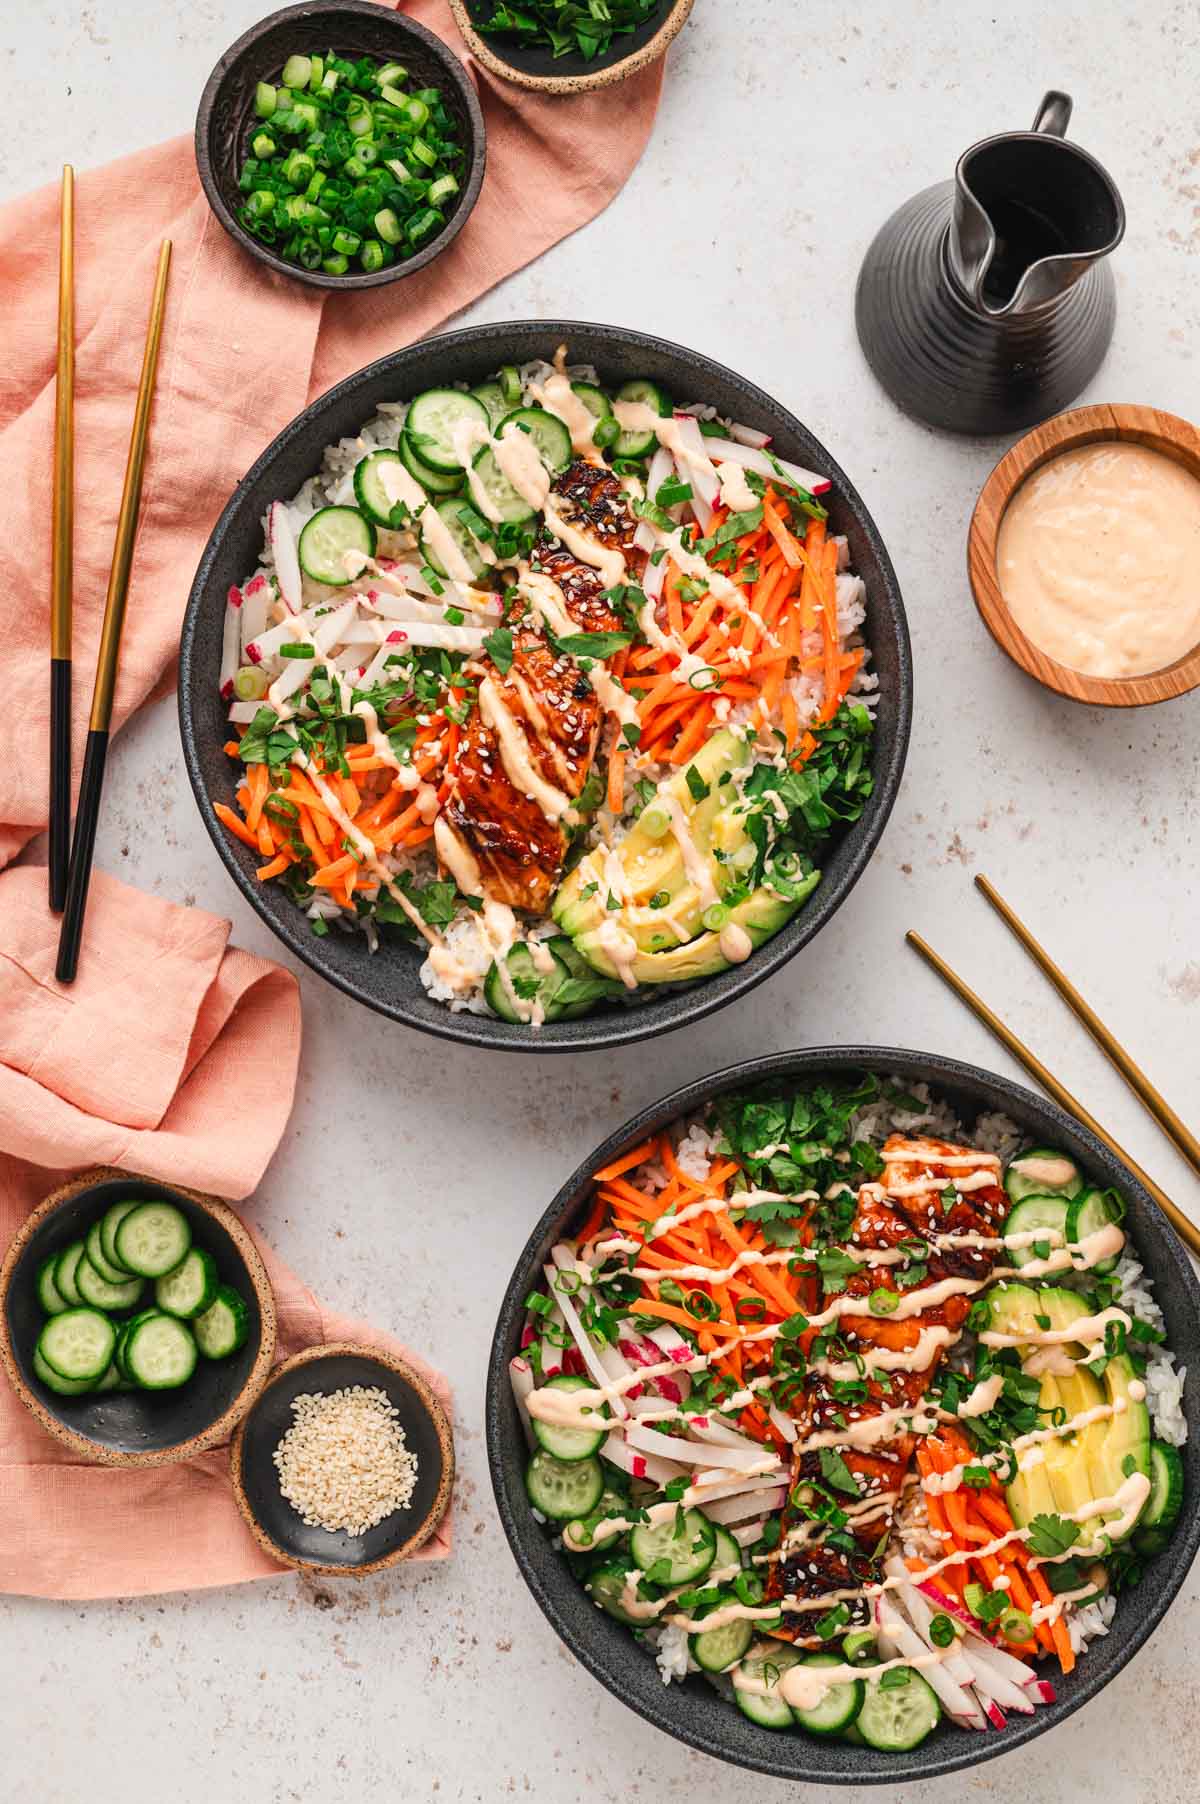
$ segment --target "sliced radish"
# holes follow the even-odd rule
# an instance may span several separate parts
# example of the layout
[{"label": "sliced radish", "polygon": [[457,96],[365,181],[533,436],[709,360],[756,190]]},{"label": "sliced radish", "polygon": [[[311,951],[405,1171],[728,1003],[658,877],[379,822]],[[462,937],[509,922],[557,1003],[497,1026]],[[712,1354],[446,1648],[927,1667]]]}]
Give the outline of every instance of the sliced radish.
[{"label": "sliced radish", "polygon": [[276,576],[282,600],[292,613],[300,612],[302,602],[302,578],[295,539],[286,504],[280,501],[271,503],[268,518],[268,534],[275,562]]},{"label": "sliced radish", "polygon": [[228,591],[223,627],[221,664],[220,669],[220,693],[223,699],[228,701],[232,698],[234,681],[240,662],[242,593],[236,585],[231,585]]},{"label": "sliced radish", "polygon": [[535,1440],[526,1400],[535,1387],[532,1369],[527,1361],[518,1357],[511,1360],[509,1366],[510,1383],[528,1448],[532,1450],[535,1444]]},{"label": "sliced radish", "polygon": [[756,1518],[754,1531],[748,1539],[753,1540],[760,1538],[762,1526],[761,1516],[763,1511],[773,1512],[782,1507],[786,1497],[786,1488],[778,1487],[766,1493],[734,1495],[716,1502],[705,1501],[702,1506],[705,1514],[713,1521],[725,1525],[741,1522],[748,1515]]},{"label": "sliced radish", "polygon": [[737,422],[730,422],[729,431],[734,440],[746,446],[761,448],[767,446],[771,441],[770,435]]},{"label": "sliced radish", "polygon": [[826,493],[832,488],[831,480],[780,458],[773,460],[761,449],[743,444],[735,440],[721,441],[720,454],[722,461],[732,462],[754,470],[769,479],[777,475],[775,465],[794,482],[814,495]]},{"label": "sliced radish", "polygon": [[602,1456],[632,1477],[647,1479],[659,1484],[665,1484],[676,1478],[687,1475],[684,1467],[627,1445],[624,1436],[615,1433],[609,1435],[601,1449]]},{"label": "sliced radish", "polygon": [[[977,1700],[946,1672],[943,1662],[936,1665],[923,1665],[919,1669],[939,1698],[947,1712],[957,1720],[979,1728],[984,1727],[984,1717]],[[906,1659],[919,1660],[931,1651],[883,1593],[876,1598],[876,1624],[880,1638]]]}]

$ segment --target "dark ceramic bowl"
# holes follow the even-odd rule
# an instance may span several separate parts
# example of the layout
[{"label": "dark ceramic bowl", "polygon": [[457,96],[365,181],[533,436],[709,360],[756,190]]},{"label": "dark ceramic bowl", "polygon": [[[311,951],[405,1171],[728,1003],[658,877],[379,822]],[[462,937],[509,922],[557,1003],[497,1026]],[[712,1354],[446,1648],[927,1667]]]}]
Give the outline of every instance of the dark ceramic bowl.
[{"label": "dark ceramic bowl", "polygon": [[[401,1361],[369,1347],[338,1343],[309,1348],[277,1367],[236,1433],[231,1452],[232,1479],[239,1509],[263,1551],[281,1563],[326,1576],[363,1576],[409,1558],[433,1534],[448,1508],[455,1473],[451,1426],[441,1405],[423,1378]],[[307,1525],[281,1492],[273,1454],[294,1420],[290,1406],[298,1396],[311,1393],[327,1394],[352,1386],[383,1390],[398,1413],[398,1422],[417,1461],[417,1477],[411,1504],[358,1537]]]},{"label": "dark ceramic bowl", "polygon": [[1110,1633],[1094,1642],[1069,1677],[1053,1674],[1058,1702],[1009,1721],[1004,1731],[973,1734],[943,1724],[923,1746],[907,1753],[885,1753],[797,1733],[783,1734],[755,1726],[698,1675],[665,1688],[653,1659],[633,1641],[628,1631],[594,1607],[531,1514],[524,1486],[526,1450],[508,1379],[508,1362],[519,1350],[526,1295],[538,1285],[549,1247],[583,1221],[592,1173],[646,1136],[722,1094],[767,1079],[778,1081],[862,1068],[933,1086],[935,1094],[951,1102],[969,1127],[982,1112],[1002,1110],[1037,1144],[1064,1146],[1098,1186],[1116,1185],[1128,1202],[1128,1231],[1155,1287],[1173,1346],[1181,1352],[1194,1342],[1200,1286],[1183,1248],[1147,1194],[1104,1146],[1056,1105],[998,1076],[938,1055],[863,1046],[787,1052],[744,1063],[677,1090],[611,1136],[571,1175],[533,1231],[506,1291],[498,1320],[487,1381],[486,1420],[490,1466],[501,1519],[522,1575],[556,1634],[604,1687],[654,1725],[705,1754],[782,1778],[813,1783],[902,1785],[959,1770],[1012,1750],[1052,1728],[1097,1694],[1129,1662],[1164,1616],[1187,1576],[1200,1544],[1200,1391],[1193,1375],[1185,1394],[1190,1436],[1182,1451],[1186,1473],[1184,1514],[1165,1552],[1150,1562],[1136,1590],[1121,1596]]},{"label": "dark ceramic bowl", "polygon": [[[241,481],[214,529],[193,584],[181,640],[179,710],[186,764],[205,824],[243,895],[293,953],[355,999],[404,1024],[469,1044],[522,1051],[587,1050],[638,1040],[694,1021],[750,991],[809,942],[840,907],[875,851],[899,788],[912,718],[912,672],[908,630],[896,577],[873,520],[845,475],[813,435],[759,388],[708,358],[635,331],[580,323],[535,321],[477,327],[424,341],[369,366],[322,396],[278,436]],[[451,1011],[428,997],[418,979],[421,952],[400,944],[370,955],[359,935],[312,936],[307,920],[277,885],[255,880],[258,858],[223,830],[212,811],[213,801],[234,802],[234,766],[221,749],[229,732],[218,688],[225,596],[256,564],[262,538],[261,520],[271,500],[292,495],[319,466],[324,446],[357,431],[382,400],[411,396],[432,385],[481,380],[505,363],[523,364],[564,342],[575,361],[593,363],[610,384],[648,374],[678,396],[701,397],[723,413],[771,433],[782,455],[831,476],[831,529],[848,536],[853,566],[867,583],[867,633],[881,685],[872,762],[876,789],[860,820],[827,852],[822,884],[799,914],[745,963],[688,989],[668,989],[633,1007],[615,1007],[579,1020],[548,1023],[535,1032],[491,1017]]]},{"label": "dark ceramic bowl", "polygon": [[[264,1384],[275,1350],[275,1307],[269,1279],[252,1240],[236,1214],[220,1200],[107,1168],[82,1175],[46,1198],[19,1230],[0,1268],[0,1356],[20,1399],[51,1435],[88,1460],[119,1466],[150,1466],[188,1458],[227,1439]],[[243,1347],[227,1360],[199,1359],[193,1377],[180,1389],[155,1392],[123,1390],[63,1397],[47,1388],[33,1371],[33,1356],[44,1319],[35,1288],[41,1261],[77,1240],[114,1202],[129,1199],[170,1201],[188,1217],[194,1244],[212,1254],[221,1280],[240,1293],[248,1310],[249,1332]]]},{"label": "dark ceramic bowl", "polygon": [[472,55],[491,72],[520,87],[540,93],[568,96],[615,85],[662,57],[690,15],[695,0],[662,0],[651,16],[631,33],[614,37],[607,53],[587,60],[577,49],[557,58],[547,46],[532,46],[477,30],[480,21],[491,17],[495,9],[493,0],[450,0],[455,19]]},{"label": "dark ceramic bowl", "polygon": [[[430,264],[458,236],[478,198],[485,170],[485,126],[476,92],[460,61],[437,36],[413,20],[372,0],[340,0],[334,5],[299,4],[274,13],[252,26],[221,56],[203,90],[195,126],[195,152],[199,176],[210,205],[226,231],[245,250],[270,269],[313,287],[338,291],[369,290],[401,279]],[[237,182],[254,131],[260,126],[253,107],[259,81],[277,82],[288,54],[323,54],[331,49],[350,60],[362,57],[401,62],[421,86],[438,87],[456,124],[464,156],[457,199],[441,233],[406,260],[398,260],[379,271],[335,276],[305,269],[284,259],[242,227],[236,217],[243,200]]]}]

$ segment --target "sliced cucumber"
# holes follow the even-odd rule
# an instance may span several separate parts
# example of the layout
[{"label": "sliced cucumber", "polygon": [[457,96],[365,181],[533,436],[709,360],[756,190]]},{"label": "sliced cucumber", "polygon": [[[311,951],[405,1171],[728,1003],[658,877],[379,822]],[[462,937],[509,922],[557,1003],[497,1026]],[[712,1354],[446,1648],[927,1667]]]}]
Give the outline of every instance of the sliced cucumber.
[{"label": "sliced cucumber", "polygon": [[[863,1705],[866,1689],[864,1681],[858,1679],[833,1685],[813,1709],[792,1709],[798,1724],[808,1732],[818,1736],[842,1734],[857,1720]],[[815,1653],[806,1657],[802,1663],[806,1667],[825,1668],[842,1666],[843,1662],[835,1655],[824,1653]]]},{"label": "sliced cucumber", "polygon": [[491,446],[483,446],[473,460],[473,468],[476,479],[484,489],[503,522],[518,524],[535,517],[536,510],[513,485],[503,471]]},{"label": "sliced cucumber", "polygon": [[[467,504],[464,498],[447,496],[436,502],[435,511],[451,534],[471,571],[473,579],[478,580],[485,574],[487,567],[473,534],[460,516],[461,511]],[[449,579],[449,572],[422,533],[420,542],[422,554],[437,574]]]},{"label": "sliced cucumber", "polygon": [[126,1282],[132,1274],[116,1266],[108,1259],[103,1247],[103,1217],[92,1224],[85,1238],[86,1257],[97,1273],[111,1284],[121,1284]]},{"label": "sliced cucumber", "polygon": [[352,566],[361,557],[373,557],[376,545],[375,527],[359,509],[346,506],[322,508],[307,521],[300,533],[297,550],[302,571],[313,580],[331,586],[344,586],[359,574],[358,568],[348,567],[346,556],[350,554]]},{"label": "sliced cucumber", "polygon": [[519,405],[522,399],[523,389],[519,370],[514,366],[501,366],[497,378],[503,398],[509,408]]},{"label": "sliced cucumber", "polygon": [[[616,400],[646,405],[662,418],[671,414],[670,402],[662,390],[648,379],[633,379],[617,390]],[[654,430],[623,430],[613,446],[614,455],[623,458],[637,458],[645,456],[655,449],[658,441]]]},{"label": "sliced cucumber", "polygon": [[[543,1020],[555,1020],[563,1011],[555,1006],[555,994],[570,974],[565,963],[552,952],[553,968],[545,972],[539,971],[527,944],[522,942],[512,946],[504,961],[508,983],[495,960],[489,969],[484,982],[484,997],[492,1011],[500,1018],[513,1023],[528,1022],[530,1015],[520,1011],[516,1001],[524,1001],[528,1011],[540,1002]],[[513,994],[508,990],[511,983]]]},{"label": "sliced cucumber", "polygon": [[730,1532],[722,1526],[714,1525],[715,1546],[714,1551],[713,1573],[726,1572],[731,1568],[742,1568],[742,1551],[738,1543]]},{"label": "sliced cucumber", "polygon": [[754,1638],[754,1624],[746,1619],[736,1619],[709,1630],[701,1630],[689,1636],[689,1645],[693,1657],[702,1670],[712,1673],[724,1672],[739,1663],[748,1650]]},{"label": "sliced cucumber", "polygon": [[599,1607],[616,1620],[631,1626],[640,1625],[641,1619],[627,1611],[622,1600],[631,1568],[628,1561],[612,1560],[594,1568],[587,1578],[585,1588]]},{"label": "sliced cucumber", "polygon": [[[598,1453],[609,1432],[607,1425],[595,1430],[555,1426],[535,1418],[532,1425],[535,1437],[541,1447],[558,1461],[569,1462],[586,1459]],[[563,1373],[549,1380],[545,1388],[568,1392],[590,1389],[590,1381],[581,1375]]]},{"label": "sliced cucumber", "polygon": [[108,1317],[92,1307],[71,1308],[50,1318],[43,1327],[37,1346],[46,1364],[63,1378],[93,1382],[103,1376],[112,1360],[117,1334]]},{"label": "sliced cucumber", "polygon": [[531,1504],[544,1516],[555,1521],[567,1521],[586,1516],[598,1505],[604,1490],[603,1471],[597,1458],[561,1462],[539,1446],[526,1470],[526,1488]]},{"label": "sliced cucumber", "polygon": [[520,407],[507,415],[496,430],[496,437],[503,437],[508,431],[523,430],[530,435],[543,462],[552,475],[559,475],[568,468],[574,456],[570,433],[564,422],[544,409],[536,407]]},{"label": "sliced cucumber", "polygon": [[1177,1447],[1154,1440],[1150,1450],[1150,1468],[1151,1492],[1138,1523],[1133,1542],[1140,1552],[1153,1553],[1160,1551],[1169,1538],[1181,1512],[1184,1490],[1184,1473],[1182,1460]]},{"label": "sliced cucumber", "polygon": [[99,1273],[85,1252],[76,1269],[76,1284],[83,1302],[95,1308],[112,1312],[120,1312],[133,1308],[140,1298],[144,1281],[139,1277],[130,1277],[119,1283],[111,1283]]},{"label": "sliced cucumber", "polygon": [[140,1277],[157,1278],[172,1270],[183,1260],[191,1245],[191,1230],[185,1214],[172,1204],[160,1202],[142,1202],[128,1213],[117,1228],[116,1244],[120,1262]]},{"label": "sliced cucumber", "polygon": [[125,1354],[129,1339],[135,1327],[158,1313],[154,1308],[147,1308],[134,1315],[123,1324],[118,1333],[114,1353],[114,1362],[123,1381],[132,1384],[125,1360]]},{"label": "sliced cucumber", "polygon": [[790,1708],[777,1689],[780,1676],[801,1659],[799,1653],[787,1643],[779,1643],[777,1647],[767,1643],[767,1651],[741,1663],[741,1672],[751,1683],[767,1685],[768,1689],[762,1693],[743,1689],[734,1681],[735,1700],[742,1713],[759,1726],[772,1729],[787,1729],[794,1726],[795,1719]]},{"label": "sliced cucumber", "polygon": [[124,1346],[124,1368],[129,1377],[142,1389],[160,1390],[178,1388],[192,1376],[197,1362],[197,1346],[188,1326],[174,1317],[155,1311],[131,1328]]},{"label": "sliced cucumber", "polygon": [[57,1258],[54,1270],[54,1283],[67,1308],[76,1308],[82,1305],[83,1299],[77,1287],[76,1280],[77,1269],[85,1253],[85,1243],[81,1239],[69,1245]]},{"label": "sliced cucumber", "polygon": [[[1122,1217],[1123,1209],[1110,1193],[1089,1187],[1070,1199],[1067,1208],[1065,1221],[1067,1241],[1076,1245]],[[1089,1268],[1098,1275],[1110,1274],[1117,1266],[1120,1254],[1114,1254]]]},{"label": "sliced cucumber", "polygon": [[218,1287],[217,1267],[212,1255],[203,1249],[193,1246],[179,1265],[165,1276],[158,1279],[155,1285],[155,1301],[160,1310],[183,1319],[189,1319],[200,1315],[207,1310],[216,1298]]},{"label": "sliced cucumber", "polygon": [[499,381],[489,381],[475,387],[470,392],[473,398],[480,402],[485,409],[493,426],[510,411],[510,404]]},{"label": "sliced cucumber", "polygon": [[675,1511],[668,1520],[655,1524],[638,1524],[631,1532],[630,1547],[635,1566],[647,1573],[661,1562],[666,1562],[667,1570],[662,1582],[672,1585],[691,1583],[705,1575],[714,1563],[716,1542],[713,1524],[698,1510],[688,1509],[679,1521]]},{"label": "sliced cucumber", "polygon": [[114,1359],[101,1379],[92,1386],[93,1391],[99,1393],[117,1389],[121,1387],[123,1381],[121,1372]]},{"label": "sliced cucumber", "polygon": [[413,448],[406,434],[401,434],[398,450],[401,460],[414,478],[429,492],[434,495],[453,493],[462,487],[462,472],[449,473],[438,470],[425,463]]},{"label": "sliced cucumber", "polygon": [[354,470],[354,492],[359,509],[374,524],[387,529],[390,525],[393,504],[389,498],[383,478],[383,465],[394,464],[404,468],[404,461],[398,450],[380,449],[371,453],[359,461]]},{"label": "sliced cucumber", "polygon": [[1078,1194],[1084,1187],[1083,1176],[1075,1162],[1066,1154],[1051,1148],[1029,1148],[1010,1162],[1004,1177],[1004,1187],[1014,1205],[1026,1196],[1060,1193],[1070,1198]]},{"label": "sliced cucumber", "polygon": [[[1024,1197],[1010,1212],[1004,1224],[1003,1232],[1005,1236],[1036,1231],[1057,1233],[1060,1238],[1057,1242],[1048,1242],[1054,1249],[1062,1245],[1069,1237],[1067,1230],[1068,1199],[1060,1194],[1031,1194]],[[1007,1262],[1018,1269],[1038,1259],[1035,1241],[1019,1247],[1007,1247],[1005,1255]]]},{"label": "sliced cucumber", "polygon": [[69,1306],[59,1291],[55,1282],[55,1269],[58,1263],[59,1255],[51,1255],[43,1261],[39,1268],[36,1281],[38,1299],[44,1311],[49,1315],[61,1313]]},{"label": "sliced cucumber", "polygon": [[[877,1680],[869,1681],[855,1725],[866,1744],[880,1751],[907,1751],[920,1745],[932,1732],[940,1719],[941,1709],[937,1696],[927,1682],[915,1668],[894,1668],[886,1675],[893,1683],[885,1687]],[[907,1679],[899,1684],[894,1681],[896,1673],[907,1673]]]},{"label": "sliced cucumber", "polygon": [[224,1359],[240,1349],[247,1339],[249,1331],[249,1313],[242,1297],[231,1287],[221,1284],[217,1288],[215,1299],[203,1313],[192,1320],[190,1326],[200,1354],[209,1359]]},{"label": "sliced cucumber", "polygon": [[450,473],[463,470],[463,463],[453,444],[454,429],[461,423],[470,422],[489,430],[491,422],[487,407],[473,395],[453,389],[435,389],[422,393],[411,402],[404,427],[413,449],[422,461],[439,471]]},{"label": "sliced cucumber", "polygon": [[34,1374],[46,1387],[57,1394],[66,1396],[77,1395],[90,1392],[101,1387],[96,1381],[87,1378],[75,1380],[64,1378],[53,1369],[44,1358],[39,1348],[35,1348],[32,1362]]},{"label": "sliced cucumber", "polygon": [[584,404],[593,415],[598,419],[612,416],[613,410],[612,403],[606,393],[596,385],[580,381],[571,383],[572,391]]},{"label": "sliced cucumber", "polygon": [[130,1275],[121,1264],[116,1253],[115,1237],[117,1228],[126,1215],[137,1206],[137,1200],[127,1200],[112,1205],[106,1212],[101,1222],[100,1237],[102,1253],[110,1268],[119,1272],[122,1277]]}]

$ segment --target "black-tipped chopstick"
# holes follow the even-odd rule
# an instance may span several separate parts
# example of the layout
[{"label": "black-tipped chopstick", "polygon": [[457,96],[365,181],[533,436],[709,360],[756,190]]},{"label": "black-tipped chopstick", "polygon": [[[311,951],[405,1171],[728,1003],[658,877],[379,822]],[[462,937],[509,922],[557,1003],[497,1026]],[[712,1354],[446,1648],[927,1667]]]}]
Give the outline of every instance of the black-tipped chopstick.
[{"label": "black-tipped chopstick", "polygon": [[74,342],[74,170],[68,163],[62,173],[52,507],[49,844],[49,900],[52,911],[61,912],[66,899],[71,835],[71,730],[75,347]]},{"label": "black-tipped chopstick", "polygon": [[172,245],[167,239],[160,249],[109,580],[71,855],[56,971],[59,982],[71,983],[76,973],[99,815],[120,645],[140,503],[151,404],[155,385]]}]

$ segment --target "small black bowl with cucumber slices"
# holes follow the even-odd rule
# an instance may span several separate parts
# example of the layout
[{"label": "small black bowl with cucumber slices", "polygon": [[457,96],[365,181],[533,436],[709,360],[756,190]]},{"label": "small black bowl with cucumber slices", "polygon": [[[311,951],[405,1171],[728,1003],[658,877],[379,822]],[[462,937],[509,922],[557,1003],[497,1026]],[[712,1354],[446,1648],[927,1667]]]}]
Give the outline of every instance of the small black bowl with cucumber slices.
[{"label": "small black bowl with cucumber slices", "polygon": [[88,1458],[108,1464],[158,1464],[190,1456],[225,1439],[261,1390],[275,1351],[275,1311],[269,1281],[253,1242],[233,1211],[217,1199],[111,1170],[100,1170],[73,1180],[41,1203],[18,1233],[0,1269],[0,1355],[19,1397],[50,1433]]}]

